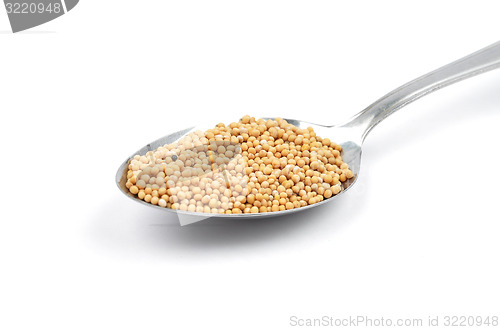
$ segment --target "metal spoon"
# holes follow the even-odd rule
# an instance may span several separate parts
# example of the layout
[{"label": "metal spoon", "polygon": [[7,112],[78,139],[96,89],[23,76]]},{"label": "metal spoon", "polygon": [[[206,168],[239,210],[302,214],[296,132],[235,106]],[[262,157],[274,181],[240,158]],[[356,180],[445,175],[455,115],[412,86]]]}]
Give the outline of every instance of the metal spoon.
[{"label": "metal spoon", "polygon": [[[342,157],[356,176],[344,183],[342,193],[352,186],[359,174],[363,141],[371,130],[380,122],[387,117],[408,104],[428,94],[448,85],[500,67],[500,41],[420,77],[398,88],[384,96],[343,124],[331,126],[319,125],[299,120],[287,119],[288,122],[298,127],[313,127],[319,136],[327,137],[341,145],[343,149]],[[119,168],[116,175],[116,182],[121,191],[134,200],[144,205],[177,214],[182,225],[213,217],[249,218],[278,216],[290,214],[319,206],[331,201],[333,197],[315,204],[290,210],[274,212],[249,214],[209,214],[174,210],[169,208],[162,208],[143,201],[131,194],[126,187],[128,164],[132,157],[128,157]],[[192,127],[171,134],[152,142],[134,153],[142,155],[163,145],[172,143],[197,128]]]}]

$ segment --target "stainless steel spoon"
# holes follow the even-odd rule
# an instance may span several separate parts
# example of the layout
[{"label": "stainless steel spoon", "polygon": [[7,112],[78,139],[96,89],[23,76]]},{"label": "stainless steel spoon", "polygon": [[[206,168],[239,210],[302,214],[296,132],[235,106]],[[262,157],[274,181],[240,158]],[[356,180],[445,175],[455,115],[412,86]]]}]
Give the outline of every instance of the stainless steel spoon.
[{"label": "stainless steel spoon", "polygon": [[[319,125],[307,122],[291,119],[286,120],[297,127],[305,127],[312,126],[318,135],[329,138],[342,146],[343,150],[342,158],[350,167],[355,175],[352,179],[345,182],[342,193],[352,186],[359,174],[363,142],[369,132],[380,122],[387,117],[408,104],[424,96],[441,88],[471,77],[500,67],[500,42],[496,43],[422,76],[392,91],[375,102],[346,122],[338,125],[330,126]],[[144,205],[169,212],[176,213],[182,225],[213,217],[250,218],[280,216],[302,211],[324,204],[334,199],[333,197],[312,205],[285,211],[249,214],[208,214],[175,210],[167,208],[163,208],[144,202],[129,192],[125,186],[128,166],[131,156],[123,162],[116,173],[116,182],[121,191],[134,200]],[[191,127],[166,136],[150,143],[133,154],[143,155],[147,152],[177,140],[195,129],[195,127]]]}]

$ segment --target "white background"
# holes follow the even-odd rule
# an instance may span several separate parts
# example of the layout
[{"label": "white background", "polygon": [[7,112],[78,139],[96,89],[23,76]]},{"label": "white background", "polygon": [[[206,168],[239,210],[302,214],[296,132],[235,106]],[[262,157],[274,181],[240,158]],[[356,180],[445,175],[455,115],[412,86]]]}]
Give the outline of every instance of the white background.
[{"label": "white background", "polygon": [[181,228],[174,216],[136,204],[121,194],[113,182],[116,169],[126,157],[150,141],[197,121],[228,122],[246,113],[256,116],[280,116],[333,125],[351,116],[390,90],[424,73],[500,40],[499,6],[495,2],[419,1],[336,2],[332,1],[82,1],[69,14],[23,33],[11,34],[6,12],[0,7],[0,106],[1,112],[0,329],[292,329],[289,317],[312,318],[357,316],[395,318],[459,315],[500,315],[499,210],[500,69],[454,85],[415,102],[380,124],[366,140],[359,180],[354,188],[331,203],[290,217],[251,221],[210,220]]}]

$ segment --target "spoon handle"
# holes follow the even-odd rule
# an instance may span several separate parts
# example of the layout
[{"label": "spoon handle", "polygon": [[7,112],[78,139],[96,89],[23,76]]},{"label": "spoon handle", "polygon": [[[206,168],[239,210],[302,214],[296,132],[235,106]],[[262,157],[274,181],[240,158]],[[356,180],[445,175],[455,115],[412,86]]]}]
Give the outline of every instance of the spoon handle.
[{"label": "spoon handle", "polygon": [[457,82],[474,76],[500,67],[500,41],[489,46],[442,67],[424,75],[394,90],[381,98],[353,117],[344,127],[357,128],[361,129],[361,141],[363,141],[369,132],[380,122],[387,117],[408,104],[432,92]]}]

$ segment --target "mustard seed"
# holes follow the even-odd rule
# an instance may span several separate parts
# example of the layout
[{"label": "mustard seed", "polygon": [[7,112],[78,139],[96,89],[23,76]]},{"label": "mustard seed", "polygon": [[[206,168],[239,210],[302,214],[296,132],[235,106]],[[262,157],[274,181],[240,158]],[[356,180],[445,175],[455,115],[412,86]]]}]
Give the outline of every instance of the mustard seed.
[{"label": "mustard seed", "polygon": [[304,129],[296,127],[280,117],[273,120],[256,119],[247,115],[237,122],[233,122],[226,126],[222,123],[204,132],[200,131],[192,132],[173,143],[162,146],[143,155],[135,155],[129,163],[126,186],[130,193],[147,202],[162,207],[193,212],[236,214],[245,213],[274,212],[292,209],[314,204],[342,192],[342,183],[354,177],[354,173],[343,160],[341,154],[342,148],[327,138],[318,137],[311,127]]}]

